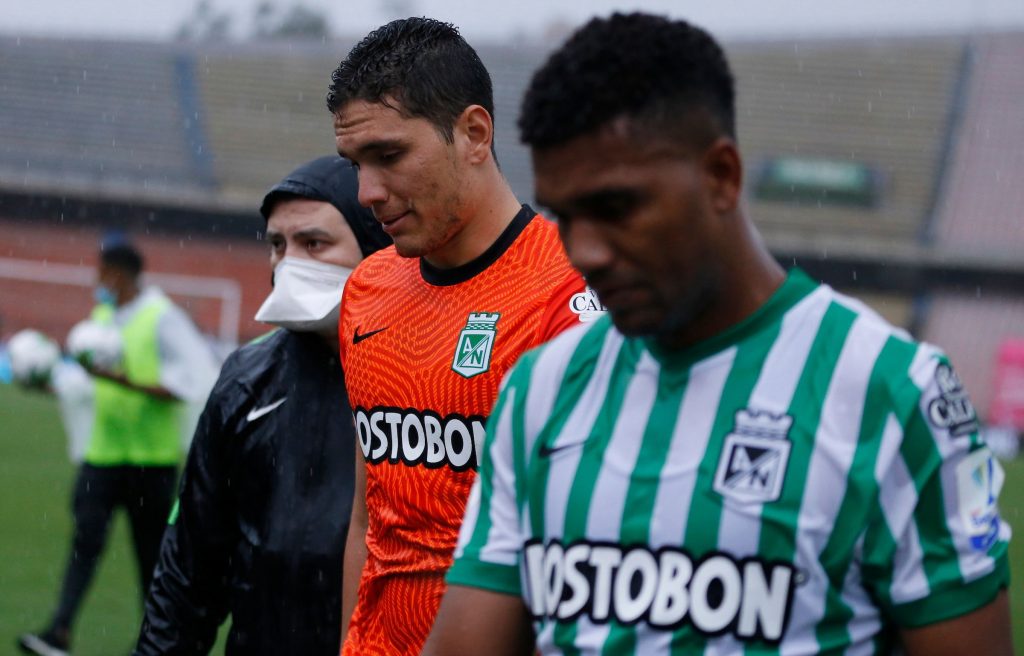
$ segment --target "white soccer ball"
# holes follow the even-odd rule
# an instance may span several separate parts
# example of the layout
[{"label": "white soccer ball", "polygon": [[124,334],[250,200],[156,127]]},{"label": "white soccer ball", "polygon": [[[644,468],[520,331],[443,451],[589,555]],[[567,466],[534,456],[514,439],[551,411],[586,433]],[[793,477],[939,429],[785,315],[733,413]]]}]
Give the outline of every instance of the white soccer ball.
[{"label": "white soccer ball", "polygon": [[30,329],[25,329],[12,336],[7,345],[14,380],[21,384],[36,387],[45,385],[49,382],[51,371],[60,359],[61,355],[58,343],[38,331]]},{"label": "white soccer ball", "polygon": [[76,324],[69,333],[66,344],[68,352],[79,362],[85,366],[89,366],[110,371],[116,370],[121,361],[123,345],[120,333],[114,326],[87,319]]}]

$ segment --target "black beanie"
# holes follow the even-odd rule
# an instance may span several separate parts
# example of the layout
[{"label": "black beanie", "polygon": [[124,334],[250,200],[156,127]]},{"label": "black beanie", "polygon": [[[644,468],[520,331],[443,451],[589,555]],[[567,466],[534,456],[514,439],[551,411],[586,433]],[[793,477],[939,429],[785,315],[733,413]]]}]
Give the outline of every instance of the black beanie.
[{"label": "black beanie", "polygon": [[358,203],[358,183],[357,172],[349,160],[335,155],[322,157],[303,164],[271,188],[264,197],[260,209],[262,215],[267,221],[276,202],[290,196],[295,196],[329,203],[339,210],[351,228],[364,257],[393,243],[369,210]]}]

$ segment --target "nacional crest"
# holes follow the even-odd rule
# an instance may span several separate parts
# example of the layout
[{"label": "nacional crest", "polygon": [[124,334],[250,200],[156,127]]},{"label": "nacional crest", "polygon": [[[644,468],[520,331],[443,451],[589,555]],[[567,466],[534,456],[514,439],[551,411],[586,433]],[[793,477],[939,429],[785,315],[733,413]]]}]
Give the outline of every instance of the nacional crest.
[{"label": "nacional crest", "polygon": [[500,317],[500,313],[471,313],[468,317],[466,327],[460,332],[451,369],[464,377],[469,378],[488,371],[490,367],[492,349],[496,332],[496,324]]},{"label": "nacional crest", "polygon": [[744,409],[736,412],[734,431],[726,436],[723,450],[718,465],[714,482],[714,490],[723,496],[745,503],[763,503],[778,500],[788,463],[792,442],[787,438],[793,419],[789,416]]}]

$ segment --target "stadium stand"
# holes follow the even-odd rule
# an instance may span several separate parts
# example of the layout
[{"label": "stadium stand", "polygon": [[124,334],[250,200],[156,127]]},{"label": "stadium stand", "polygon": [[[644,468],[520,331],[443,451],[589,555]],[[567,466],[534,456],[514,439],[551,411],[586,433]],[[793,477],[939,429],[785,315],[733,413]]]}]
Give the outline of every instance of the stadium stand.
[{"label": "stadium stand", "polygon": [[195,53],[195,68],[205,112],[213,163],[222,196],[238,203],[251,202],[253,190],[263,190],[299,163],[333,150],[332,123],[323,100],[331,72],[337,64],[328,48],[283,44],[269,44],[265,46],[243,44],[228,48],[202,48]]},{"label": "stadium stand", "polygon": [[0,39],[0,159],[0,178],[6,186],[13,182],[40,189],[75,190],[131,196],[154,196],[204,188],[207,184],[181,136],[185,119],[175,66],[176,49],[169,45],[4,37]]},{"label": "stadium stand", "polygon": [[[868,259],[881,248],[912,249],[927,219],[945,157],[943,138],[955,107],[955,92],[960,80],[965,40],[953,37],[885,40],[866,39],[734,44],[729,53],[736,72],[738,136],[746,159],[748,203],[773,252],[790,255],[806,268],[809,260],[819,264],[831,257],[839,268],[856,271],[857,261]],[[864,204],[844,203],[824,192],[784,200],[758,195],[759,184],[772,159],[789,157],[820,164],[857,165],[872,177],[877,196]],[[889,320],[906,327],[916,322],[912,290],[889,293],[875,288],[869,300]],[[857,279],[837,278],[829,270],[815,272],[842,288],[857,288]]]},{"label": "stadium stand", "polygon": [[[331,73],[353,42],[343,41],[328,46],[302,44],[274,43],[264,45],[244,44],[218,48],[202,47],[196,54],[196,69],[205,109],[214,167],[223,197],[242,202],[250,196],[253,189],[261,189],[273,182],[279,173],[323,152],[326,143],[330,148],[333,131],[331,118],[324,109],[324,96]],[[525,198],[532,194],[532,178],[527,150],[519,144],[515,124],[522,92],[532,72],[541,61],[542,54],[530,49],[507,46],[482,46],[479,53],[494,77],[497,135],[496,146],[503,170],[518,193]]]},{"label": "stadium stand", "polygon": [[[945,197],[928,238],[938,247],[961,254],[998,261],[1024,263],[1024,112],[1024,34],[1000,34],[977,40],[972,44],[971,83],[968,91],[967,110],[956,140],[957,144]],[[960,363],[964,381],[982,411],[990,407],[994,393],[996,354],[1003,340],[1024,337],[1024,296],[1002,292],[993,293],[980,286],[955,292],[936,293],[932,298],[922,337],[943,345],[956,363]]]},{"label": "stadium stand", "polygon": [[[1018,119],[1024,102],[1024,34],[727,43],[738,80],[738,131],[747,164],[748,204],[772,251],[786,264],[799,264],[815,276],[866,298],[888,318],[946,346],[984,409],[988,405],[993,354],[1000,340],[1024,326],[1024,248],[1019,207],[1024,206],[1024,123]],[[116,227],[146,236],[165,272],[231,277],[243,288],[243,320],[266,290],[261,248],[255,240],[263,224],[254,210],[265,188],[297,163],[333,149],[331,122],[322,102],[330,72],[355,40],[303,43],[158,44],[0,36],[0,227],[12,236],[30,228],[50,231],[54,250],[95,239],[101,230]],[[495,81],[496,145],[502,168],[520,198],[532,200],[531,164],[514,128],[523,88],[546,54],[536,43],[476,44]],[[778,163],[795,160],[799,170],[865,179],[867,195],[852,203],[830,189],[786,197],[785,181],[769,196],[761,185]],[[5,332],[24,327],[8,308],[15,285],[0,285],[0,313],[6,315]],[[59,262],[90,261],[91,245],[80,254],[35,252],[30,257]],[[242,322],[240,337],[252,337],[261,326]]]},{"label": "stadium stand", "polygon": [[877,206],[868,209],[829,204],[826,196],[820,202],[784,203],[754,200],[754,216],[776,242],[842,236],[844,240],[914,240],[928,211],[939,170],[945,130],[948,123],[964,45],[961,40],[951,38],[877,41],[823,41],[797,44],[740,44],[730,52],[737,73],[739,138],[747,160],[750,179],[755,183],[760,165],[769,157],[789,154],[866,164],[881,176],[881,196]]}]

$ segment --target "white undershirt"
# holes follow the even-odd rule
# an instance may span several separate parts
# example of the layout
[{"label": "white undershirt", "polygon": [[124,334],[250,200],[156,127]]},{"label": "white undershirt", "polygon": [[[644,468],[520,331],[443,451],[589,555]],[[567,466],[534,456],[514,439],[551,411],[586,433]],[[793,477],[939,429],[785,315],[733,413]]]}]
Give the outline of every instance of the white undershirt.
[{"label": "white undershirt", "polygon": [[[160,360],[160,385],[178,397],[187,402],[201,402],[205,400],[216,379],[219,367],[211,349],[185,311],[171,301],[167,310],[161,314],[157,326],[158,351]],[[120,328],[126,325],[144,305],[156,298],[166,296],[159,288],[151,286],[142,290],[136,298],[115,310],[113,322]]]}]

